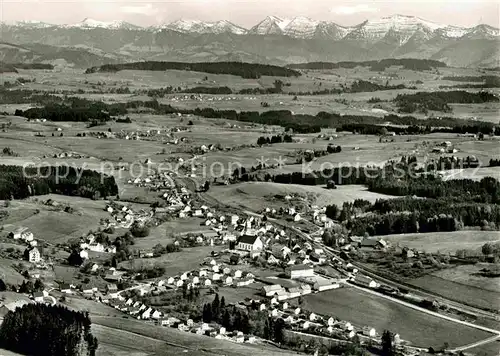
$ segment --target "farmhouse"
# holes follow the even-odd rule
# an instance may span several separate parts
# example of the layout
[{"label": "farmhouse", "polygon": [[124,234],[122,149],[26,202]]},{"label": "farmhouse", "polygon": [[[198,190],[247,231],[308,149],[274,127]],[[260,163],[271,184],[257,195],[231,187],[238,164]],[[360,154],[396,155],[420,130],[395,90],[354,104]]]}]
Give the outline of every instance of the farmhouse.
[{"label": "farmhouse", "polygon": [[288,268],[287,267],[286,273],[288,277],[288,278],[295,279],[303,277],[310,277],[314,276],[314,272],[313,267],[305,264],[302,264],[298,265],[294,265]]},{"label": "farmhouse", "polygon": [[244,235],[239,238],[236,248],[237,249],[241,251],[253,251],[260,250],[263,248],[263,244],[259,236]]},{"label": "farmhouse", "polygon": [[41,256],[40,252],[37,247],[32,247],[25,250],[24,255],[25,259],[32,263],[37,263],[41,261]]},{"label": "farmhouse", "polygon": [[262,294],[268,297],[274,296],[278,292],[283,290],[283,288],[282,286],[278,284],[274,284],[274,285],[263,286],[262,289]]},{"label": "farmhouse", "polygon": [[359,274],[357,274],[354,280],[355,282],[356,283],[362,286],[370,288],[377,288],[378,284],[378,283],[373,280],[372,278]]},{"label": "farmhouse", "polygon": [[28,230],[29,229],[25,227],[21,227],[9,233],[9,237],[14,239],[16,240],[21,239],[28,242],[33,240],[34,238],[33,233]]}]

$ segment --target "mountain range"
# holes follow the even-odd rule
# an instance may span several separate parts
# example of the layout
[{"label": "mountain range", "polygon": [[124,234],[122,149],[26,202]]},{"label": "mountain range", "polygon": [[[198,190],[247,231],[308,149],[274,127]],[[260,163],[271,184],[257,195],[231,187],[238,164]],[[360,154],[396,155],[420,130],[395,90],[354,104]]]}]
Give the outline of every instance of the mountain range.
[{"label": "mountain range", "polygon": [[[47,60],[47,52],[52,48],[55,54],[48,56],[56,58],[58,53],[68,62],[80,66],[82,61],[77,62],[66,55],[76,51],[88,52],[89,65],[137,60],[206,61],[236,60],[277,64],[316,61],[362,60],[388,58],[423,58],[440,60],[454,66],[498,66],[500,55],[500,29],[484,24],[471,27],[461,27],[435,23],[414,16],[395,15],[367,20],[355,26],[342,26],[332,22],[315,20],[301,16],[290,19],[270,16],[248,29],[225,20],[210,22],[183,19],[157,26],[142,27],[123,21],[103,22],[88,18],[76,24],[56,25],[35,21],[0,24],[3,44],[0,48],[0,60],[7,61],[14,56],[17,62],[24,56],[13,49],[22,47],[27,60]],[[37,47],[43,46],[43,54],[37,53]]]}]

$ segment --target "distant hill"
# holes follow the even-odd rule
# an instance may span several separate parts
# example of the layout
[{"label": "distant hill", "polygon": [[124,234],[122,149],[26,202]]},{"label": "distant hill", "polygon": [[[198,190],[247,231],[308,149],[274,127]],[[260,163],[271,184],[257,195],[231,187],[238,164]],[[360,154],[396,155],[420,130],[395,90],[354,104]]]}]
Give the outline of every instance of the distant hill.
[{"label": "distant hill", "polygon": [[[282,65],[296,63],[317,62],[364,61],[397,58],[435,59],[452,66],[499,67],[500,30],[484,24],[468,28],[434,23],[414,16],[394,15],[377,19],[369,19],[355,26],[343,26],[327,21],[318,21],[299,16],[292,19],[284,19],[271,15],[248,30],[228,21],[205,22],[190,20],[179,20],[172,23],[146,28],[123,22],[104,22],[88,19],[74,25],[54,25],[38,22],[10,24],[0,24],[3,41],[20,45],[28,50],[39,51],[34,44],[50,46],[50,54],[43,51],[47,61],[60,59],[79,67],[90,67],[104,64],[151,60],[160,61],[195,62],[238,61]],[[23,62],[20,57],[34,57],[35,54],[0,48],[0,60],[7,62]],[[54,48],[63,48],[59,52]]]},{"label": "distant hill", "polygon": [[115,72],[123,70],[145,70],[154,71],[177,70],[181,70],[210,73],[213,74],[228,74],[240,76],[244,78],[259,78],[262,76],[277,76],[282,77],[301,76],[300,72],[287,68],[271,65],[257,64],[238,62],[206,62],[192,63],[172,62],[146,61],[111,65],[111,64],[98,67],[93,67],[86,70],[86,74],[98,72]]},{"label": "distant hill", "polygon": [[122,55],[110,54],[100,50],[94,51],[85,48],[71,47],[62,47],[40,44],[27,44],[22,46],[10,43],[0,42],[0,62],[7,63],[17,63],[16,68],[35,69],[32,65],[36,63],[48,66],[43,68],[39,66],[38,69],[48,69],[55,64],[62,63],[79,68],[85,68],[93,66],[122,62],[128,58]]}]

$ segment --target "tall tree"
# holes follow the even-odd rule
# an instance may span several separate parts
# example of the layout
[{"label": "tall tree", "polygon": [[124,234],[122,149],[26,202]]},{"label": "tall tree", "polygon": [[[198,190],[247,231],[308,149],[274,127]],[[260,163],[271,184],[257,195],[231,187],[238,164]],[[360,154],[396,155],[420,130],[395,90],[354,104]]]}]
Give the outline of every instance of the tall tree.
[{"label": "tall tree", "polygon": [[388,330],[384,330],[381,341],[382,349],[382,356],[393,356],[395,355],[395,351],[393,345],[393,341],[394,337],[392,333]]}]

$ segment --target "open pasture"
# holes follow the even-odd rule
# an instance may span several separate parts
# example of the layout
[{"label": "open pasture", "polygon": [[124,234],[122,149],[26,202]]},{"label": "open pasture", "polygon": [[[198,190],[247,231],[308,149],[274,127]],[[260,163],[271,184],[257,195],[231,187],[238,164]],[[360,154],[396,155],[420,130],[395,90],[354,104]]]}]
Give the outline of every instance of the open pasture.
[{"label": "open pasture", "polygon": [[195,217],[187,219],[177,219],[165,222],[158,226],[151,229],[150,233],[147,237],[135,239],[135,244],[131,247],[134,249],[150,249],[159,243],[164,246],[174,241],[172,237],[175,234],[201,233],[214,231],[201,224],[204,220]]},{"label": "open pasture", "polygon": [[245,182],[233,185],[225,186],[216,186],[212,187],[208,194],[225,204],[235,206],[245,207],[247,209],[260,211],[265,207],[273,207],[277,208],[283,205],[283,201],[275,198],[276,195],[284,196],[292,194],[297,194],[302,197],[307,202],[312,205],[317,205],[321,207],[334,204],[340,206],[345,202],[351,202],[357,199],[365,199],[374,202],[378,199],[387,199],[394,198],[391,196],[370,192],[365,187],[353,185],[339,186],[334,190],[328,190],[322,186],[310,186],[290,184],[284,184],[265,182]]},{"label": "open pasture", "polygon": [[475,288],[478,288],[498,293],[500,293],[500,277],[491,278],[487,277],[482,277],[480,273],[482,269],[490,267],[490,264],[486,263],[478,263],[473,265],[460,265],[452,268],[448,268],[431,273],[433,276]]},{"label": "open pasture", "polygon": [[165,268],[165,276],[167,277],[176,275],[188,271],[199,268],[205,258],[209,257],[212,250],[213,251],[219,252],[224,248],[220,246],[198,246],[200,247],[185,248],[180,252],[168,253],[156,258],[147,258],[124,261],[119,264],[119,267],[126,269],[140,269],[141,267],[152,266],[161,266]]},{"label": "open pasture", "polygon": [[169,348],[174,347],[178,350],[186,349],[188,351],[182,351],[183,354],[192,355],[205,355],[248,356],[249,354],[257,356],[290,356],[296,354],[289,351],[266,347],[265,345],[259,345],[239,344],[198,335],[191,333],[184,332],[171,328],[156,326],[152,324],[134,320],[125,320],[120,318],[92,317],[93,327],[112,328],[113,336],[118,335],[129,335],[128,338],[135,341],[137,336],[140,342],[144,342],[142,336],[147,339],[149,343],[157,340],[162,341],[161,345],[164,350],[159,353],[153,353],[154,355],[163,356],[171,355],[180,352]]},{"label": "open pasture", "polygon": [[[466,284],[454,281],[450,276],[446,276],[447,278],[438,277],[437,275],[432,274],[417,278],[408,282],[410,284],[419,287],[448,299],[453,300],[472,306],[489,310],[500,310],[500,302],[499,293],[495,291],[484,289],[480,287],[473,286],[469,283]],[[489,283],[498,283],[498,278],[490,278]],[[486,279],[484,283],[488,282]]]},{"label": "open pasture", "polygon": [[304,297],[308,309],[321,314],[334,316],[351,322],[355,325],[362,326],[370,326],[376,329],[380,335],[385,329],[400,334],[402,339],[409,341],[415,346],[426,347],[432,346],[441,347],[447,341],[451,347],[464,345],[490,337],[489,333],[431,316],[383,298],[369,294],[353,288],[341,288]]},{"label": "open pasture", "polygon": [[34,198],[20,201],[13,201],[9,209],[9,216],[3,221],[4,225],[5,231],[13,230],[18,227],[28,227],[33,233],[36,239],[40,239],[53,243],[64,242],[70,238],[80,237],[88,232],[89,230],[96,229],[100,226],[100,219],[110,216],[104,209],[104,202],[75,197],[70,200],[62,198],[61,202],[61,206],[70,205],[74,210],[73,214],[54,209],[53,207],[45,205],[41,202],[50,199],[58,202],[60,197],[55,195],[47,195],[45,196],[39,196],[35,202]]},{"label": "open pasture", "polygon": [[406,234],[394,235],[378,236],[394,245],[398,244],[403,247],[404,246],[418,250],[433,253],[437,252],[455,254],[456,251],[461,249],[474,250],[480,250],[482,245],[486,243],[496,243],[500,242],[500,234],[496,231],[462,230],[464,231],[426,233]]}]

